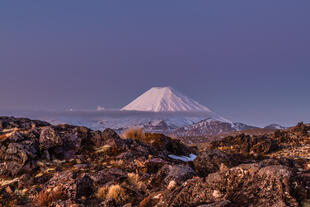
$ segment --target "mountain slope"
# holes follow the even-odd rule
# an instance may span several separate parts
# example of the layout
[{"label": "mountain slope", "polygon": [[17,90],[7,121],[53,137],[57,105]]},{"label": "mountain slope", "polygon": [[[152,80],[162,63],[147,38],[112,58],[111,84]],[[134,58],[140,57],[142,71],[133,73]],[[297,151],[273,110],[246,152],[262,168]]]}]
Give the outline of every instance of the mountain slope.
[{"label": "mountain slope", "polygon": [[211,110],[195,101],[184,95],[174,89],[170,87],[153,87],[126,106],[120,110],[139,111],[165,112],[211,112]]},{"label": "mountain slope", "polygon": [[76,118],[64,120],[64,123],[70,123],[76,125],[83,125],[95,130],[102,130],[107,128],[111,128],[119,132],[131,127],[143,128],[146,132],[153,132],[169,134],[175,131],[175,134],[184,136],[189,135],[208,135],[219,134],[225,132],[229,132],[243,129],[242,124],[235,124],[213,112],[208,108],[191,99],[170,87],[153,87],[126,106],[121,109],[121,111],[108,111],[102,110],[100,113],[100,117],[94,117],[90,115],[89,118],[80,117],[83,118],[78,120]]},{"label": "mountain slope", "polygon": [[225,122],[217,120],[210,119],[206,119],[199,122],[189,126],[185,126],[178,129],[174,131],[175,134],[181,136],[201,136],[216,135],[224,133],[232,132],[237,131],[250,129],[257,128],[257,127],[246,125],[247,124],[237,123]]},{"label": "mountain slope", "polygon": [[271,124],[263,128],[268,129],[276,129],[283,130],[288,128],[286,127],[284,127],[278,124]]}]

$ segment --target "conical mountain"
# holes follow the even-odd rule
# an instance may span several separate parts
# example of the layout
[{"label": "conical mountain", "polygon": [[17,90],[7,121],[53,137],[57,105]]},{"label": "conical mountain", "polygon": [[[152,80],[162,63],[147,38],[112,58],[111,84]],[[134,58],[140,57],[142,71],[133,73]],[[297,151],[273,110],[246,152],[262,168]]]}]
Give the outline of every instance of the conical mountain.
[{"label": "conical mountain", "polygon": [[177,91],[171,87],[154,87],[144,93],[129,104],[120,110],[140,111],[161,112],[211,112],[211,110],[195,101],[188,97]]}]

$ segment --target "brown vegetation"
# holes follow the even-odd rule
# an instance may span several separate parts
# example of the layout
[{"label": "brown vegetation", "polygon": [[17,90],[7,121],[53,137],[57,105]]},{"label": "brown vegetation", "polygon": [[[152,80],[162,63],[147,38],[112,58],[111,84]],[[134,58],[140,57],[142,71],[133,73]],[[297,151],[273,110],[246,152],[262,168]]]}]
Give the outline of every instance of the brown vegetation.
[{"label": "brown vegetation", "polygon": [[127,129],[121,134],[121,138],[126,139],[126,138],[130,138],[136,140],[134,139],[138,139],[140,140],[145,138],[145,135],[142,129],[140,128],[129,128]]},{"label": "brown vegetation", "polygon": [[99,199],[103,200],[107,199],[111,199],[115,200],[118,204],[125,202],[128,198],[128,195],[127,195],[125,190],[120,185],[116,184],[117,185],[106,186],[99,188],[96,194],[96,197]]},{"label": "brown vegetation", "polygon": [[138,174],[132,173],[128,173],[128,180],[129,184],[133,185],[134,186],[139,190],[145,191],[146,187],[146,186],[141,180]]},{"label": "brown vegetation", "polygon": [[35,199],[35,203],[39,206],[48,206],[53,202],[61,199],[63,196],[61,188],[57,187],[53,189],[51,189],[43,190],[39,193]]},{"label": "brown vegetation", "polygon": [[102,200],[106,199],[106,196],[108,192],[109,188],[109,186],[102,186],[104,187],[100,187],[97,191],[96,196],[97,198]]}]

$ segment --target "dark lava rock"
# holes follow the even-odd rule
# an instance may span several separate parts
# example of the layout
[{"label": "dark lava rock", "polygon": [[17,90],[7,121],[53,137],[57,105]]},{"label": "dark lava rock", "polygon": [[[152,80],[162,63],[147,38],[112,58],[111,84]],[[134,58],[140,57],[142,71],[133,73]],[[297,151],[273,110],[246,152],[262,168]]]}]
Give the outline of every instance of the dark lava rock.
[{"label": "dark lava rock", "polygon": [[162,159],[158,158],[154,158],[149,160],[148,160],[145,162],[146,170],[147,173],[156,173],[159,169],[166,164],[168,163]]},{"label": "dark lava rock", "polygon": [[199,207],[229,207],[231,203],[229,200],[225,200],[223,201],[217,202],[209,204],[202,205],[196,206]]},{"label": "dark lava rock", "polygon": [[207,150],[199,154],[195,160],[193,161],[194,167],[196,171],[200,176],[204,177],[211,173],[213,173],[217,171],[222,167],[229,168],[233,166],[233,162],[230,156],[225,153],[218,150],[214,150],[210,149],[212,150]]},{"label": "dark lava rock", "polygon": [[142,139],[144,142],[149,144],[157,150],[164,151],[169,154],[180,155],[188,155],[191,153],[190,149],[183,144],[180,140],[173,139],[162,134],[146,133],[145,134],[145,138]]},{"label": "dark lava rock", "polygon": [[258,164],[246,164],[232,168],[226,172],[219,172],[211,174],[205,179],[199,178],[195,178],[186,182],[174,191],[166,194],[158,206],[193,206],[212,203],[227,200],[231,201],[230,207],[231,206],[298,206],[298,203],[290,190],[292,185],[290,181],[294,175],[291,170],[286,167],[279,165],[267,166],[265,167]]},{"label": "dark lava rock", "polygon": [[213,147],[232,153],[237,153],[245,155],[249,155],[260,154],[269,153],[278,149],[278,145],[276,141],[265,136],[252,136],[243,134],[232,137],[227,137],[223,139],[220,141],[216,141],[212,143]]},{"label": "dark lava rock", "polygon": [[163,206],[201,207],[228,206],[264,206],[298,206],[310,199],[309,129],[309,125],[302,124],[286,130],[278,131],[273,135],[255,136],[239,135],[199,146],[195,152],[197,158],[192,162],[185,163],[179,160],[170,159],[168,155],[190,155],[194,150],[181,142],[163,135],[147,133],[144,137],[133,139],[122,139],[111,128],[104,131],[93,131],[85,127],[66,125],[60,125],[54,126],[44,122],[0,116],[0,206],[36,206],[39,200],[51,206],[117,206],[128,205],[144,207]]},{"label": "dark lava rock", "polygon": [[49,127],[44,127],[41,132],[39,140],[40,146],[43,149],[47,149],[58,146],[61,146],[63,143],[61,138],[53,128]]},{"label": "dark lava rock", "polygon": [[310,127],[306,125],[302,122],[300,122],[296,125],[298,126],[293,127],[291,130],[298,133],[303,136],[306,136],[307,135],[309,130],[310,130]]},{"label": "dark lava rock", "polygon": [[24,174],[19,178],[18,183],[18,188],[23,188],[28,186],[32,186],[34,183],[34,179],[28,174]]},{"label": "dark lava rock", "polygon": [[7,173],[13,176],[17,175],[23,172],[30,172],[33,170],[37,168],[35,160],[37,158],[39,150],[38,148],[38,144],[35,142],[31,140],[27,140],[25,141],[16,143],[14,142],[8,143],[10,142],[4,143],[2,143],[2,145],[0,149],[0,161],[1,159],[3,163],[4,161],[5,168],[7,171]]},{"label": "dark lava rock", "polygon": [[170,183],[170,181],[174,181],[177,183],[175,184],[180,184],[189,179],[195,176],[196,176],[196,174],[194,170],[191,167],[183,165],[164,165],[159,171],[156,175],[155,177],[152,181],[153,185],[157,185],[164,184],[166,185]]},{"label": "dark lava rock", "polygon": [[117,205],[114,199],[108,199],[106,200],[101,203],[100,203],[99,207],[117,207]]},{"label": "dark lava rock", "polygon": [[42,121],[35,120],[31,120],[26,118],[22,118],[8,117],[2,116],[4,117],[0,117],[0,130],[7,129],[20,128],[28,130],[34,127],[36,127],[49,126],[50,124],[46,122]]},{"label": "dark lava rock", "polygon": [[76,198],[78,199],[84,196],[84,197],[88,197],[92,195],[94,191],[94,182],[88,175],[84,175],[83,177],[77,180],[76,185]]},{"label": "dark lava rock", "polygon": [[109,129],[105,129],[103,132],[97,131],[91,131],[90,139],[92,142],[96,147],[100,147],[109,144],[111,144],[111,142],[116,145],[120,145],[122,141],[119,139],[121,139],[117,133],[111,129],[107,128]]},{"label": "dark lava rock", "polygon": [[125,180],[127,178],[127,174],[122,170],[117,168],[113,168],[106,170],[102,170],[98,172],[95,176],[95,180],[97,184],[103,185],[109,182],[113,182],[115,181],[117,182]]}]

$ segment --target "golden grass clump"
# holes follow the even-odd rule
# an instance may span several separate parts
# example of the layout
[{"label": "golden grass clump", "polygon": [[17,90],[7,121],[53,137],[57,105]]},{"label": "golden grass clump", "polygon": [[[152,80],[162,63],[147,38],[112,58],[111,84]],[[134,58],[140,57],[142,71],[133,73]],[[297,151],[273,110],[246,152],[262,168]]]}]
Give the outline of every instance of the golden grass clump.
[{"label": "golden grass clump", "polygon": [[11,129],[4,129],[1,131],[0,132],[0,139],[5,139],[11,136],[16,132],[18,131],[18,128],[15,128]]},{"label": "golden grass clump", "polygon": [[99,148],[96,148],[95,154],[96,153],[107,153],[112,150],[110,149],[112,148],[111,145],[105,145]]},{"label": "golden grass clump", "polygon": [[59,200],[63,198],[63,193],[61,189],[62,188],[56,187],[53,189],[42,190],[38,195],[37,195],[35,199],[35,203],[39,205],[40,206],[50,206],[51,203],[55,201]]},{"label": "golden grass clump", "polygon": [[126,139],[128,138],[135,139],[143,140],[145,137],[145,135],[142,128],[129,128],[127,129],[121,134],[121,138]]},{"label": "golden grass clump", "polygon": [[105,187],[101,187],[97,190],[96,197],[99,199],[104,200],[105,199],[109,189],[109,186],[103,186]]},{"label": "golden grass clump", "polygon": [[128,196],[126,194],[125,190],[119,185],[111,185],[109,188],[107,195],[107,198],[111,198],[115,200],[118,203],[120,203],[127,200]]},{"label": "golden grass clump", "polygon": [[120,160],[111,160],[109,161],[109,165],[111,165],[115,167],[119,167],[123,165],[124,165],[124,160],[118,159]]},{"label": "golden grass clump", "polygon": [[146,186],[141,180],[138,174],[132,173],[128,173],[128,180],[129,184],[130,184],[134,186],[139,190],[145,191],[147,187]]},{"label": "golden grass clump", "polygon": [[128,196],[125,191],[121,186],[117,184],[117,185],[106,186],[99,188],[96,194],[96,196],[97,198],[102,200],[109,199],[113,199],[119,204],[125,202],[128,198]]}]

